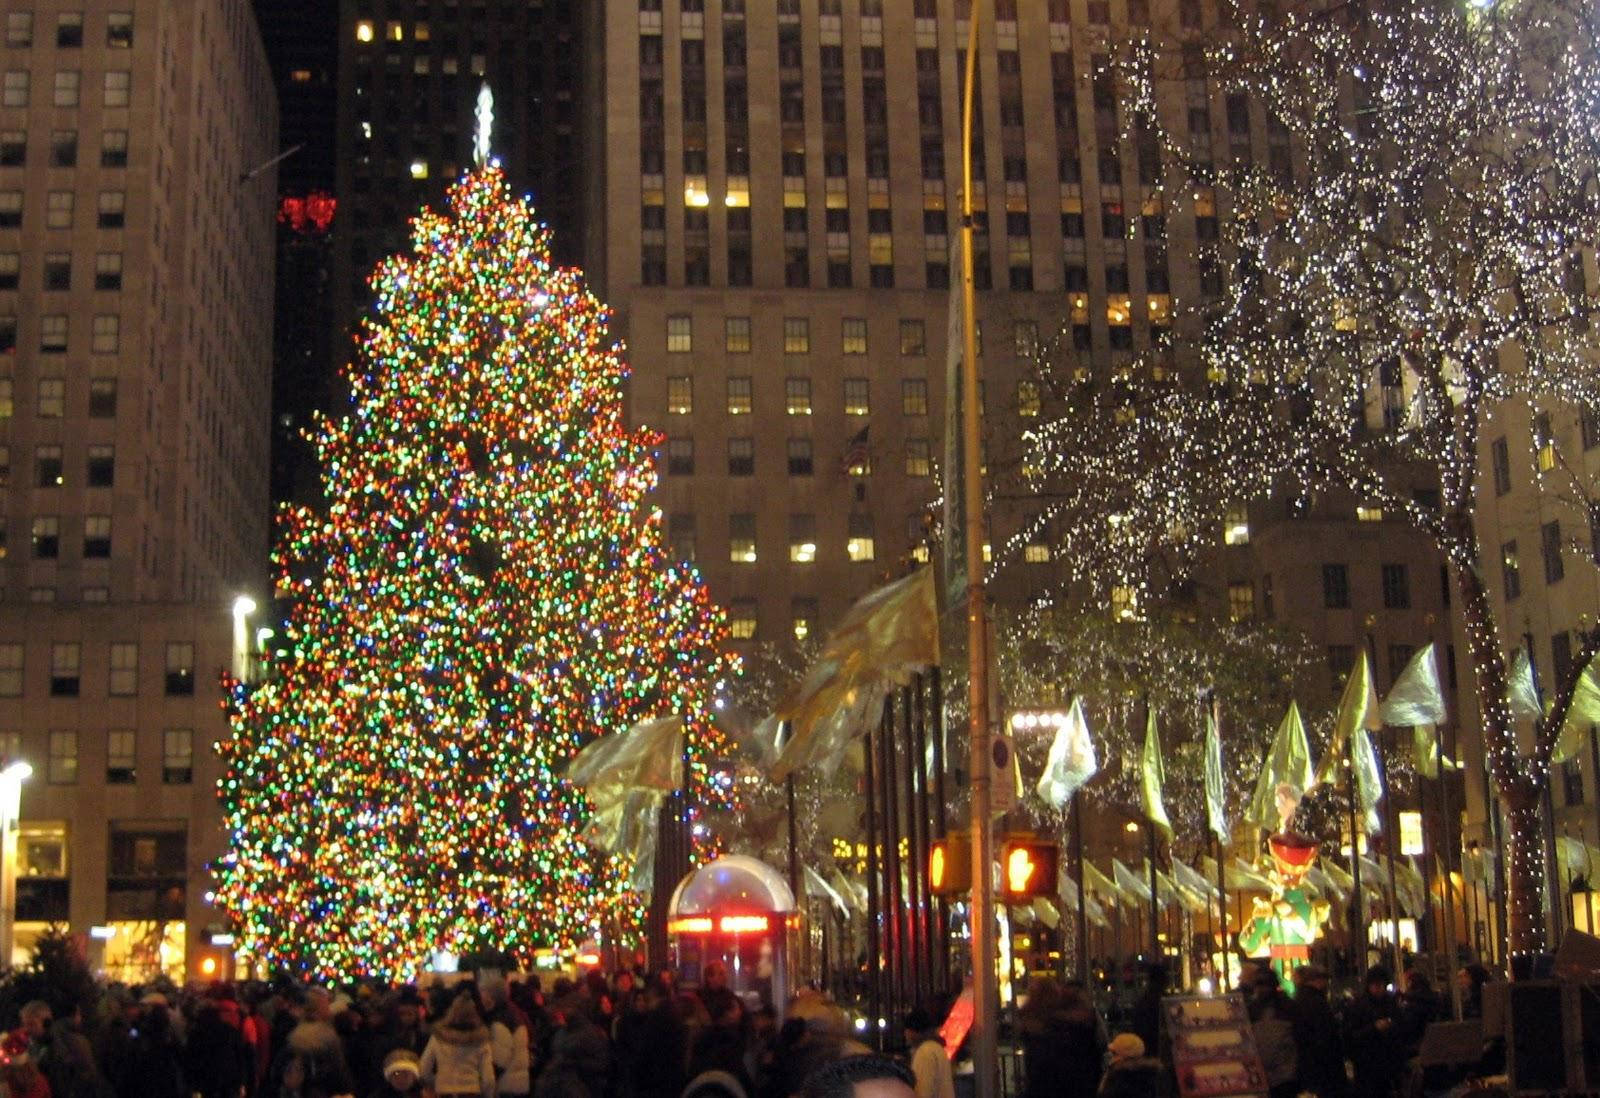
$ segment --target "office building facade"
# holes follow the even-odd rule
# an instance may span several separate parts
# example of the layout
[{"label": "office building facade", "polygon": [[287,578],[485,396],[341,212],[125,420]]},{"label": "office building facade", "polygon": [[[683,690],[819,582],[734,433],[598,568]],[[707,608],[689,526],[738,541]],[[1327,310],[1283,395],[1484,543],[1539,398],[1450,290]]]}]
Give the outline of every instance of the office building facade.
[{"label": "office building facade", "polygon": [[277,154],[276,96],[247,0],[16,0],[0,14],[0,448],[5,473],[0,601],[0,754],[33,765],[21,798],[16,952],[48,923],[62,923],[91,944],[91,957],[116,975],[182,974],[204,951],[209,861],[222,851],[213,743],[225,734],[218,677],[234,665],[236,595],[265,595],[274,172],[255,170]]}]

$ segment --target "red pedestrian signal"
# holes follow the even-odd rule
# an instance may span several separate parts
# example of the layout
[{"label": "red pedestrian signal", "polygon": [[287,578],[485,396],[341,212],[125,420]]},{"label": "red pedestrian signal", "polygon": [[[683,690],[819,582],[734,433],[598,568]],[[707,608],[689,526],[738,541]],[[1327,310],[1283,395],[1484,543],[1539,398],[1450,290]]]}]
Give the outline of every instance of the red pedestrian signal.
[{"label": "red pedestrian signal", "polygon": [[1058,885],[1059,850],[1056,843],[1029,837],[1014,836],[1005,838],[1000,853],[1001,901],[1009,903],[1022,903],[1039,896],[1055,896]]}]

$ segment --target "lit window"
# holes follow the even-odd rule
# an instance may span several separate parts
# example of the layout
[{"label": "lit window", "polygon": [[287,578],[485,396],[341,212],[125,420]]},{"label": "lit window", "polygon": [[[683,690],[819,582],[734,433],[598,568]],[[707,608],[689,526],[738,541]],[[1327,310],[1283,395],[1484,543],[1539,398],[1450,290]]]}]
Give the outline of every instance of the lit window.
[{"label": "lit window", "polygon": [[162,779],[164,784],[187,784],[192,780],[193,764],[193,732],[188,729],[166,729],[163,733],[163,775]]},{"label": "lit window", "polygon": [[870,387],[869,380],[865,378],[845,378],[844,383],[844,392],[845,414],[850,415],[864,416],[870,414]]},{"label": "lit window", "polygon": [[675,558],[686,561],[694,561],[696,551],[696,521],[693,513],[673,513],[668,520],[668,548]]},{"label": "lit window", "polygon": [[98,253],[96,257],[95,289],[105,291],[120,290],[122,286],[123,258],[121,253]]},{"label": "lit window", "polygon": [[102,137],[101,166],[111,168],[126,167],[128,163],[129,138],[127,130],[108,130],[103,132]]},{"label": "lit window", "polygon": [[79,104],[80,96],[81,77],[79,72],[74,70],[58,71],[54,76],[53,99],[54,105],[60,107],[74,107]]},{"label": "lit window", "polygon": [[875,556],[875,544],[871,514],[851,513],[848,518],[847,555],[852,562],[871,562]]},{"label": "lit window", "polygon": [[107,46],[111,48],[127,49],[132,47],[133,39],[133,15],[129,12],[111,12],[107,18]]},{"label": "lit window", "polygon": [[122,228],[125,222],[125,191],[102,191],[98,197],[98,227],[103,228]]},{"label": "lit window", "polygon": [[81,678],[81,647],[77,642],[53,643],[51,649],[50,692],[51,696],[78,696],[80,692]]},{"label": "lit window", "polygon": [[902,413],[908,416],[926,416],[928,412],[928,386],[925,379],[908,379],[902,381]]},{"label": "lit window", "polygon": [[71,228],[73,220],[74,196],[72,191],[51,191],[47,196],[47,226],[51,228]]},{"label": "lit window", "polygon": [[1227,510],[1224,523],[1224,543],[1231,546],[1250,544],[1250,529],[1247,509],[1243,507],[1234,507]]},{"label": "lit window", "polygon": [[1536,463],[1539,472],[1549,472],[1556,466],[1556,449],[1549,413],[1539,413],[1535,419],[1534,428],[1534,442],[1536,450]]},{"label": "lit window", "polygon": [[24,11],[9,13],[6,18],[5,38],[4,43],[9,48],[29,48],[33,41],[33,16],[31,12]]},{"label": "lit window", "polygon": [[679,314],[667,317],[666,350],[670,353],[690,353],[693,349],[691,317]]},{"label": "lit window", "polygon": [[7,70],[3,76],[3,93],[0,93],[0,104],[9,107],[25,107],[29,104],[30,74],[25,70]]},{"label": "lit window", "polygon": [[1019,416],[1026,417],[1035,417],[1039,415],[1041,408],[1041,403],[1039,389],[1037,382],[1030,380],[1022,380],[1017,383],[1017,407]]},{"label": "lit window", "polygon": [[1013,334],[1014,352],[1018,358],[1031,358],[1037,353],[1038,345],[1037,323],[1032,320],[1018,320],[1014,322]]},{"label": "lit window", "polygon": [[685,375],[668,377],[668,412],[672,414],[687,415],[692,413],[692,377]]},{"label": "lit window", "polygon": [[1023,555],[1025,563],[1041,564],[1048,563],[1051,558],[1051,553],[1048,545],[1039,543],[1030,543],[1025,545]]},{"label": "lit window", "polygon": [[107,444],[96,444],[88,447],[86,466],[86,481],[88,487],[113,487],[115,478],[114,446]]},{"label": "lit window", "polygon": [[789,522],[789,561],[796,563],[814,563],[817,555],[817,539],[815,517],[811,514],[791,514]]},{"label": "lit window", "polygon": [[21,191],[0,191],[0,228],[13,228],[22,226],[23,216],[23,203]]},{"label": "lit window", "polygon": [[415,180],[425,180],[429,178],[429,163],[425,160],[419,159],[411,162],[409,170],[411,177]]},{"label": "lit window", "polygon": [[754,475],[754,442],[751,436],[739,436],[728,439],[728,472],[730,476],[748,477]]},{"label": "lit window", "polygon": [[64,483],[62,449],[60,445],[52,444],[36,446],[35,486],[42,488],[60,487]]},{"label": "lit window", "polygon": [[57,48],[80,48],[83,44],[83,15],[81,11],[61,13],[58,17],[57,40]]},{"label": "lit window", "polygon": [[730,514],[729,524],[730,538],[730,561],[734,563],[755,563],[757,559],[756,526],[754,514]]},{"label": "lit window", "polygon": [[5,252],[0,254],[0,289],[17,289],[20,282],[20,255],[16,252]]},{"label": "lit window", "polygon": [[38,381],[37,394],[37,415],[42,418],[61,418],[64,413],[64,380],[57,378],[45,378]]},{"label": "lit window", "polygon": [[751,318],[747,316],[727,316],[725,320],[725,349],[727,353],[749,353],[751,349]]},{"label": "lit window", "polygon": [[842,320],[842,352],[847,355],[866,354],[868,344],[866,319],[847,317]]},{"label": "lit window", "polygon": [[1234,622],[1241,622],[1249,620],[1254,616],[1254,585],[1246,581],[1230,583],[1228,589],[1229,610],[1230,620]]},{"label": "lit window", "polygon": [[31,532],[32,554],[35,559],[50,560],[59,558],[59,519],[55,516],[37,516],[33,519]]},{"label": "lit window", "polygon": [[727,378],[727,410],[730,415],[747,415],[752,411],[752,379],[748,376],[736,376]]},{"label": "lit window", "polygon": [[804,354],[809,352],[809,318],[799,317],[785,317],[783,326],[785,354]]},{"label": "lit window", "polygon": [[426,22],[419,22],[415,24],[413,31],[413,38],[417,41],[429,41],[431,37],[430,25]]},{"label": "lit window", "polygon": [[67,350],[68,340],[68,321],[66,315],[52,315],[41,316],[40,350],[47,353],[63,353]]},{"label": "lit window", "polygon": [[922,319],[902,318],[899,323],[900,345],[900,354],[904,356],[923,356],[926,352],[925,327]]},{"label": "lit window", "polygon": [[728,618],[730,636],[736,640],[747,640],[755,637],[758,625],[756,599],[733,599],[729,605]]},{"label": "lit window", "polygon": [[389,41],[398,42],[403,41],[405,36],[403,23],[396,21],[388,21],[386,25],[386,37]]},{"label": "lit window", "polygon": [[1381,522],[1385,516],[1381,505],[1366,503],[1357,506],[1356,516],[1359,522]]},{"label": "lit window", "polygon": [[1140,619],[1140,612],[1137,588],[1131,585],[1116,585],[1111,588],[1111,611],[1113,619],[1119,621],[1136,621]]},{"label": "lit window", "polygon": [[359,42],[365,43],[369,43],[373,41],[375,36],[374,25],[371,20],[363,20],[356,23],[356,37]]},{"label": "lit window", "polygon": [[110,672],[108,686],[108,692],[113,696],[129,696],[137,693],[138,648],[137,643],[111,643],[110,648]]},{"label": "lit window", "polygon": [[309,83],[312,78],[312,74],[310,70],[304,69],[296,69],[291,72],[290,77],[292,82],[299,83]]},{"label": "lit window", "polygon": [[166,645],[165,666],[165,693],[170,696],[192,696],[194,692],[194,647],[192,643],[180,642],[171,642]]},{"label": "lit window", "polygon": [[925,438],[907,438],[906,445],[905,475],[909,477],[927,477],[931,475],[931,454],[929,441]]},{"label": "lit window", "polygon": [[788,377],[786,381],[786,409],[788,415],[808,415],[812,414],[811,393],[811,382],[809,378],[799,377]]},{"label": "lit window", "polygon": [[805,640],[816,628],[818,612],[817,600],[808,598],[793,598],[791,605],[793,635],[796,640]]},{"label": "lit window", "polygon": [[76,782],[78,765],[78,734],[73,731],[51,731],[49,735],[49,751],[47,775],[49,782],[53,784],[72,784]]},{"label": "lit window", "polygon": [[128,107],[131,95],[131,73],[127,71],[108,71],[103,76],[103,106],[110,108]]},{"label": "lit window", "polygon": [[85,517],[84,554],[85,559],[109,559],[111,555],[111,517],[106,515],[90,515]]},{"label": "lit window", "polygon": [[132,730],[112,730],[108,733],[107,744],[107,771],[106,780],[108,784],[133,784],[136,780],[136,733]]},{"label": "lit window", "polygon": [[101,314],[94,317],[92,323],[92,331],[91,352],[98,354],[107,354],[116,353],[120,346],[120,320],[117,314]]},{"label": "lit window", "polygon": [[89,389],[88,411],[91,418],[114,418],[117,407],[117,378],[91,378]]}]

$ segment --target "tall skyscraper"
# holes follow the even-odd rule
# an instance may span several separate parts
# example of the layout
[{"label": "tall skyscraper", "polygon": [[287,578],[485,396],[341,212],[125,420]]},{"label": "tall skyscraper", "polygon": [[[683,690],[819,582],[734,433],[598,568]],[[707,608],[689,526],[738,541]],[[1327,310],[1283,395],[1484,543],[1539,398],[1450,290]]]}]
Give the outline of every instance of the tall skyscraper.
[{"label": "tall skyscraper", "polygon": [[[632,415],[665,433],[660,501],[672,546],[696,562],[730,612],[735,639],[754,642],[806,636],[834,621],[856,596],[928,555],[927,532],[943,450],[947,347],[961,187],[961,87],[967,31],[965,0],[774,0],[630,0],[595,10],[597,107],[590,118],[595,188],[586,267],[617,314],[633,368]],[[1173,185],[1151,140],[1131,121],[1109,64],[1117,34],[1153,20],[1201,47],[1218,14],[1205,0],[1152,4],[1142,0],[983,3],[974,161],[975,261],[987,473],[996,487],[990,529],[998,598],[1020,599],[1047,586],[1061,566],[1047,526],[1026,534],[1048,500],[1022,482],[1023,434],[1051,413],[1034,348],[1060,334],[1063,354],[1109,374],[1159,344],[1183,302],[1220,296],[1224,273],[1197,260],[1199,242],[1217,237],[1218,196]],[[1291,620],[1327,646],[1333,689],[1362,647],[1373,647],[1382,684],[1392,661],[1447,629],[1432,551],[1399,521],[1343,499],[1314,499],[1216,518],[1217,559],[1194,589],[1220,615]],[[1259,106],[1225,94],[1206,79],[1201,65],[1167,105],[1206,156],[1251,156],[1279,171],[1293,170],[1287,137],[1269,129]],[[1195,333],[1180,332],[1164,369],[1185,369]]]},{"label": "tall skyscraper", "polygon": [[487,82],[495,96],[493,152],[502,160],[512,187],[529,194],[554,233],[555,258],[573,263],[581,252],[577,202],[584,170],[577,157],[577,105],[582,46],[572,0],[340,0],[336,194],[339,202],[332,289],[335,365],[349,360],[354,319],[371,301],[365,282],[376,262],[410,245],[408,222],[424,203],[438,203],[445,188],[473,163],[474,106],[480,87]]},{"label": "tall skyscraper", "polygon": [[0,755],[33,764],[21,799],[16,942],[19,953],[48,921],[93,934],[93,959],[120,975],[178,974],[207,947],[206,864],[222,851],[211,743],[226,733],[218,705],[219,673],[239,666],[249,621],[233,611],[239,594],[265,597],[274,171],[257,169],[277,154],[277,101],[248,0],[13,1],[0,14],[0,466],[4,471],[0,621]]}]

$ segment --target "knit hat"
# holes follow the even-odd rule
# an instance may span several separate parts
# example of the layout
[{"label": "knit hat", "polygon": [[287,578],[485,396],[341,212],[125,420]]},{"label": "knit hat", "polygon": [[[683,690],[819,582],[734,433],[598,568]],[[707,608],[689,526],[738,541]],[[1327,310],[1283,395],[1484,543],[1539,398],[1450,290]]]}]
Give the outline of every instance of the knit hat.
[{"label": "knit hat", "polygon": [[408,1049],[401,1048],[391,1051],[385,1058],[383,1064],[383,1077],[392,1084],[397,1081],[395,1076],[402,1073],[410,1073],[413,1082],[420,1077],[420,1064],[416,1055]]},{"label": "knit hat", "polygon": [[1124,1032],[1114,1037],[1107,1048],[1113,1060],[1122,1060],[1139,1058],[1145,1056],[1146,1050],[1143,1040],[1136,1034],[1129,1032]]}]

